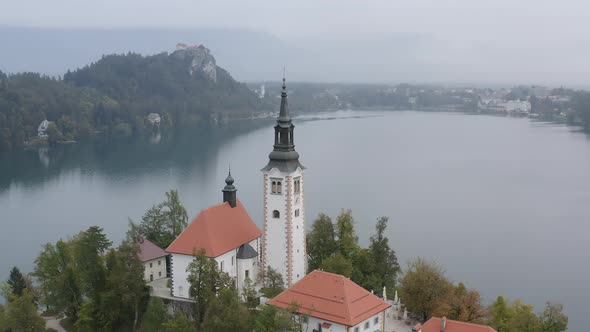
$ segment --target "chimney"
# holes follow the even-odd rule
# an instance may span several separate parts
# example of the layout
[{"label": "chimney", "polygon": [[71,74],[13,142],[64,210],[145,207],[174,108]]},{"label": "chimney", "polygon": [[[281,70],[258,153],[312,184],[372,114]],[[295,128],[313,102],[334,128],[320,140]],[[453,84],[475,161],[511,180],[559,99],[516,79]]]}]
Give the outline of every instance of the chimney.
[{"label": "chimney", "polygon": [[232,178],[231,174],[231,170],[230,170],[227,177],[225,181],[226,182],[226,186],[222,189],[223,195],[223,202],[228,202],[231,207],[231,208],[235,208],[237,203],[237,190],[233,184],[234,182],[233,176]]},{"label": "chimney", "polygon": [[445,332],[446,328],[446,317],[444,317],[441,319],[441,323],[440,332]]}]

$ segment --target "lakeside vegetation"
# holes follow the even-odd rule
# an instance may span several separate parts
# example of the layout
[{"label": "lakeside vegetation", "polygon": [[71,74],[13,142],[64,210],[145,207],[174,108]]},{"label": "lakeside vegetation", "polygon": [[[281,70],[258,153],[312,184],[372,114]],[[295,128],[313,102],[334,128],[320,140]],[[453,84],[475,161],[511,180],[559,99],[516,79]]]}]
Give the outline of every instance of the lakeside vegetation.
[{"label": "lakeside vegetation", "polygon": [[[259,331],[300,331],[300,316],[294,315],[297,305],[285,311],[268,305],[260,306],[256,286],[248,279],[240,293],[227,273],[221,271],[215,261],[205,256],[204,252],[197,253],[188,268],[190,292],[196,303],[170,315],[167,306],[169,301],[150,296],[149,288],[143,278],[143,266],[138,256],[137,238],[143,237],[166,247],[187,225],[188,218],[177,192],[173,190],[165,194],[165,200],[149,209],[138,224],[130,221],[130,228],[125,239],[115,248],[99,226],[93,226],[69,239],[46,244],[35,261],[35,271],[29,275],[23,275],[16,267],[12,269],[9,279],[0,288],[7,304],[0,307],[0,331],[45,331],[45,324],[38,312],[38,307],[48,314],[64,318],[61,323],[70,331],[234,331],[238,330]],[[489,306],[484,305],[477,290],[469,289],[462,283],[455,284],[446,277],[440,265],[422,258],[414,259],[403,272],[385,234],[389,220],[386,216],[379,218],[367,248],[359,247],[352,210],[343,210],[334,224],[329,216],[320,214],[311,226],[307,239],[309,270],[320,269],[346,276],[363,287],[378,293],[385,285],[390,293],[396,288],[401,295],[402,303],[417,320],[424,321],[433,316],[445,316],[450,319],[489,325],[501,332],[558,332],[566,330],[568,320],[560,304],[548,303],[542,312],[535,314],[535,308],[518,300],[510,303],[500,296]],[[284,290],[282,275],[269,268],[261,277],[260,292],[270,299]]]},{"label": "lakeside vegetation", "polygon": [[0,71],[0,151],[17,148],[36,139],[38,124],[47,119],[53,123],[49,136],[49,143],[76,140],[98,133],[108,136],[126,136],[144,133],[152,128],[146,117],[149,113],[158,113],[162,118],[161,127],[169,127],[199,121],[217,121],[222,117],[242,116],[270,108],[243,84],[235,81],[227,71],[217,66],[216,82],[209,79],[201,71],[189,72],[191,57],[180,58],[167,53],[149,56],[130,53],[123,55],[112,55],[104,56],[96,62],[74,71],[65,73],[63,78],[46,76],[35,73],[21,73],[8,75]]}]

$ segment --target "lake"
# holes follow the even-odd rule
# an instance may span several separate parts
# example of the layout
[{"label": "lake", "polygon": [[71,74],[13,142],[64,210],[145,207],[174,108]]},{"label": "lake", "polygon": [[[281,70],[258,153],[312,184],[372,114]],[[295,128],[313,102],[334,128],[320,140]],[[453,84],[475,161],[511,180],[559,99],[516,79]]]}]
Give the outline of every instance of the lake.
[{"label": "lake", "polygon": [[[342,111],[296,118],[295,143],[306,170],[306,216],[308,227],[321,211],[335,218],[342,208],[352,208],[361,245],[366,245],[379,216],[390,216],[387,233],[403,267],[409,259],[421,255],[442,264],[451,279],[480,290],[487,304],[500,295],[534,304],[539,311],[547,300],[564,303],[570,319],[570,331],[582,331],[590,311],[590,264],[590,240],[590,141],[586,135],[566,126],[531,121],[527,119],[431,112],[362,112]],[[262,201],[261,168],[265,165],[273,143],[273,121],[257,120],[216,129],[194,128],[159,137],[108,142],[98,141],[38,150],[34,149],[0,155],[0,279],[5,280],[13,264],[29,273],[42,244],[70,236],[92,225],[102,226],[113,241],[120,242],[127,228],[128,218],[139,220],[146,209],[163,200],[164,191],[177,188],[191,219],[203,208],[221,201],[225,175],[230,164],[240,198],[257,224],[261,225]]]}]

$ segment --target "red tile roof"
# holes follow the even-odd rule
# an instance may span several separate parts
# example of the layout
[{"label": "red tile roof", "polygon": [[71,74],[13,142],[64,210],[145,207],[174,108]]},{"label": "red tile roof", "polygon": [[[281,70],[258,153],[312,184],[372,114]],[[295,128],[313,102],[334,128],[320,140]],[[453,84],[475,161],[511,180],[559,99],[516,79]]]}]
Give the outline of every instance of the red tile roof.
[{"label": "red tile roof", "polygon": [[209,257],[216,257],[260,237],[261,231],[254,223],[239,200],[237,200],[236,208],[232,208],[227,202],[204,209],[198,215],[188,226],[171,244],[166,250],[169,253],[175,253],[191,255],[203,249],[205,250],[205,255]]},{"label": "red tile roof", "polygon": [[488,326],[470,323],[452,320],[448,319],[444,318],[433,317],[421,326],[421,332],[441,332],[441,320],[446,319],[446,323],[445,332],[498,332],[492,328]]},{"label": "red tile roof", "polygon": [[353,326],[392,306],[361,287],[347,278],[341,275],[315,270],[267,303],[282,308],[289,308],[294,302],[299,306],[296,312],[347,326]]},{"label": "red tile roof", "polygon": [[152,242],[146,239],[145,239],[138,243],[139,249],[138,256],[142,262],[146,262],[155,259],[167,256],[168,254],[162,249],[158,246]]}]

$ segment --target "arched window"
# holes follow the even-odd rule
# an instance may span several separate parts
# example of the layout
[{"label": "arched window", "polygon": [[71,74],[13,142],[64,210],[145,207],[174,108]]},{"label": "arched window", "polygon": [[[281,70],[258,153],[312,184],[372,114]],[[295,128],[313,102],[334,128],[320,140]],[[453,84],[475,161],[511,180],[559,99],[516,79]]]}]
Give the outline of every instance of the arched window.
[{"label": "arched window", "polygon": [[280,212],[278,210],[274,210],[273,213],[273,218],[280,218]]},{"label": "arched window", "polygon": [[282,184],[281,179],[271,179],[271,193],[274,194],[281,194],[282,192]]}]

